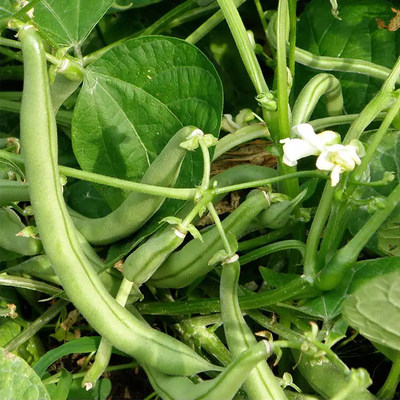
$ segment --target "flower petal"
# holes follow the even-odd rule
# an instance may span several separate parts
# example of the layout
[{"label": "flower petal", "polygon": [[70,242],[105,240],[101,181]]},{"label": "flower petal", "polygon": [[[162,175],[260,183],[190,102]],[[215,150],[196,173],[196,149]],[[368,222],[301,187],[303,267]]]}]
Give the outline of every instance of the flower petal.
[{"label": "flower petal", "polygon": [[283,143],[283,149],[284,153],[283,160],[284,163],[289,166],[293,166],[297,165],[297,160],[307,157],[311,155],[319,155],[319,150],[305,141],[301,139],[291,139],[287,138],[282,140],[279,142]]},{"label": "flower petal", "polygon": [[333,169],[330,176],[331,180],[331,186],[336,186],[339,182],[340,178],[340,174],[343,172],[340,166],[336,165]]}]

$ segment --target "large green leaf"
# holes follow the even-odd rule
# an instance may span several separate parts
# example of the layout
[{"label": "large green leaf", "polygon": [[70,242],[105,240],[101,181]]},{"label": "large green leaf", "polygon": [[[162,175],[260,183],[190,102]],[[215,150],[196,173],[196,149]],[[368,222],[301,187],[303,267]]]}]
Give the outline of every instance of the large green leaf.
[{"label": "large green leaf", "polygon": [[112,4],[114,0],[42,0],[34,7],[34,22],[38,25],[40,32],[49,42],[58,47],[63,47],[80,46],[85,39]]},{"label": "large green leaf", "polygon": [[[147,168],[172,136],[183,126],[194,125],[207,132],[217,136],[219,131],[222,111],[222,89],[220,80],[212,64],[197,48],[179,39],[157,36],[152,36],[130,40],[110,50],[101,58],[87,68],[84,84],[75,107],[72,125],[72,138],[74,151],[82,169],[129,180],[139,180]],[[199,179],[202,167],[198,165],[196,169],[190,153],[186,158],[178,185],[192,185]],[[113,208],[122,201],[121,192],[111,188],[105,188],[102,193]]]},{"label": "large green leaf", "polygon": [[[400,31],[392,32],[377,28],[376,17],[388,22],[393,16],[391,9],[392,4],[386,0],[347,0],[339,2],[341,20],[335,19],[331,13],[331,5],[329,1],[313,0],[308,5],[301,17],[298,25],[297,38],[297,46],[318,55],[335,57],[361,59],[391,68],[394,64],[400,52],[399,45]],[[345,108],[348,113],[359,112],[378,90],[383,83],[367,76],[353,73],[334,72],[342,84]],[[306,82],[313,76],[320,72],[301,66],[296,67],[296,92],[299,92]]]},{"label": "large green leaf", "polygon": [[384,258],[368,260],[357,262],[346,274],[339,285],[333,290],[324,293],[319,297],[305,301],[303,305],[296,307],[297,310],[314,317],[320,318],[326,321],[330,321],[339,315],[341,311],[341,304],[347,297],[350,294],[357,290],[361,285],[377,276],[388,274],[394,271],[400,271],[400,257],[386,257]]},{"label": "large green leaf", "polygon": [[43,400],[50,400],[50,397],[45,387],[42,383],[39,377],[31,367],[21,358],[13,354],[8,352],[4,349],[0,347],[0,398],[5,399]]},{"label": "large green leaf", "polygon": [[357,329],[362,335],[375,342],[393,349],[400,350],[400,270],[398,269],[392,273],[383,275],[370,280],[361,286],[342,303],[343,316],[353,328]]}]

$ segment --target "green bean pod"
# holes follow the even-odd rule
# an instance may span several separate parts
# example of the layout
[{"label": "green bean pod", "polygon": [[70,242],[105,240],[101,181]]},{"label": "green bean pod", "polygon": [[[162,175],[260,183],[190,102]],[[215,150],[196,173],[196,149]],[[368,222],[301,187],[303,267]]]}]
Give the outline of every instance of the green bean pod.
[{"label": "green bean pod", "polygon": [[[133,233],[143,225],[161,206],[165,198],[137,192],[132,192],[120,206],[105,217],[93,219],[85,217],[75,212],[71,212],[72,219],[76,227],[89,242],[96,245],[103,245],[111,243],[126,237]],[[187,126],[179,130],[171,139],[149,167],[142,178],[141,183],[159,186],[170,187],[174,185],[179,174],[182,163],[187,152],[180,145],[191,133],[196,127]]]},{"label": "green bean pod", "polygon": [[289,220],[292,213],[295,208],[303,199],[307,192],[308,191],[304,190],[291,200],[286,200],[276,203],[272,204],[269,208],[263,211],[258,215],[256,219],[260,226],[264,228],[275,229],[279,229],[285,227]]},{"label": "green bean pod", "polygon": [[18,181],[14,181],[6,179],[0,179],[0,206],[9,204],[13,202],[29,201],[28,184]]},{"label": "green bean pod", "polygon": [[154,234],[143,244],[134,251],[125,261],[123,265],[123,274],[125,278],[134,283],[139,287],[148,280],[166,259],[183,241],[186,235],[176,228],[172,226],[168,226],[167,229],[158,232]]},{"label": "green bean pod", "polygon": [[161,398],[165,400],[229,400],[233,398],[242,385],[248,375],[254,368],[259,363],[270,355],[270,350],[267,342],[260,342],[242,353],[233,360],[223,371],[219,376],[213,379],[195,384],[187,378],[181,377],[173,377],[158,372],[143,365],[145,371],[153,387]]},{"label": "green bean pod", "polygon": [[[308,357],[297,350],[291,350],[296,361],[296,365],[299,371],[315,391],[324,398],[333,398],[348,382],[350,376],[342,371],[330,361],[326,360],[322,363],[318,363]],[[354,395],[354,393],[345,397],[345,400],[372,400],[377,399],[372,393],[365,389]]]},{"label": "green bean pod", "polygon": [[[217,228],[215,227],[202,234],[203,240],[203,244],[198,240],[192,240],[179,251],[171,255],[155,273],[150,280],[151,285],[157,287],[180,288],[184,287],[192,283],[196,279],[208,273],[214,266],[207,264],[213,255],[224,247]],[[254,219],[261,211],[269,206],[269,199],[267,199],[265,192],[260,191],[253,196],[249,197],[234,211],[222,222],[223,227],[226,232],[230,232],[238,238],[246,228],[250,221]]]},{"label": "green bean pod", "polygon": [[[238,284],[240,272],[240,265],[238,260],[223,265],[220,288],[221,308],[222,319],[224,326],[224,332],[229,349],[235,357],[255,345],[256,341],[253,333],[244,320],[238,299]],[[258,365],[249,375],[244,386],[246,392],[251,399],[264,400],[287,400],[274,375],[267,364],[264,362]]]},{"label": "green bean pod", "polygon": [[32,26],[26,26],[19,31],[24,61],[24,88],[21,109],[21,144],[26,165],[26,172],[31,202],[44,248],[69,298],[86,319],[88,323],[115,347],[137,359],[163,372],[175,375],[190,375],[201,371],[218,369],[181,342],[165,334],[146,326],[123,307],[107,292],[82,250],[63,198],[57,163],[57,136],[56,123],[52,107],[44,48],[40,37]]},{"label": "green bean pod", "polygon": [[8,208],[0,208],[0,247],[7,250],[27,256],[36,255],[42,251],[42,245],[40,240],[35,238],[18,236],[18,233],[22,231],[25,227],[16,213],[12,210]]}]

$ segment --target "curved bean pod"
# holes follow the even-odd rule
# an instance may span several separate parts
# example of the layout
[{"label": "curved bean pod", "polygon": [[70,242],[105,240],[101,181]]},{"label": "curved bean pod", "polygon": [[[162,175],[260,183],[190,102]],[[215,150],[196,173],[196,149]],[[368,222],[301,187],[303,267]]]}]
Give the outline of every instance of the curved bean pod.
[{"label": "curved bean pod", "polygon": [[[154,196],[138,192],[132,192],[120,206],[105,217],[93,219],[85,217],[75,212],[71,212],[72,219],[77,228],[90,243],[98,245],[102,245],[109,244],[128,236],[133,233],[138,229],[157,211],[164,201],[163,197]],[[174,185],[179,174],[180,168],[187,151],[179,146],[191,133],[196,127],[187,126],[178,131],[171,139],[149,167],[142,178],[141,183],[159,186],[169,187]]]},{"label": "curved bean pod", "polygon": [[0,247],[26,256],[39,254],[42,250],[42,245],[40,240],[35,238],[18,236],[18,233],[22,231],[25,227],[25,226],[14,211],[8,208],[0,208],[0,224],[1,228],[0,233]]},{"label": "curved bean pod", "polygon": [[[238,297],[238,283],[240,272],[240,266],[239,261],[234,261],[223,265],[220,288],[221,308],[221,312],[225,335],[229,348],[234,356],[239,354],[251,348],[256,342],[256,340],[253,333],[244,320],[239,304]],[[245,384],[245,389],[250,398],[262,400],[287,400],[274,375],[267,364],[265,362],[259,364],[250,374]]]},{"label": "curved bean pod", "polygon": [[[150,281],[153,286],[157,287],[180,288],[184,287],[192,283],[196,279],[208,273],[213,267],[213,265],[208,265],[209,259],[219,250],[223,249],[223,243],[216,228],[213,228],[202,235],[203,239],[203,244],[197,240],[192,240],[179,251],[171,255],[152,277]],[[226,232],[230,232],[238,238],[246,228],[249,222],[257,216],[261,211],[269,206],[269,199],[266,198],[265,192],[260,191],[254,195],[249,197],[233,212],[222,222],[223,227]]]},{"label": "curved bean pod", "polygon": [[260,342],[242,353],[231,362],[218,377],[208,381],[204,381],[197,384],[194,383],[187,378],[179,377],[172,377],[158,372],[143,365],[153,387],[162,398],[166,400],[228,400],[233,398],[242,385],[244,381],[255,366],[270,355],[270,351],[265,342]]},{"label": "curved bean pod", "polygon": [[52,108],[44,48],[40,37],[32,26],[26,26],[19,31],[24,61],[24,89],[21,110],[21,143],[25,160],[27,178],[30,186],[29,191],[32,205],[44,248],[68,296],[92,327],[108,340],[116,348],[165,373],[180,375],[187,375],[218,368],[206,361],[188,347],[170,336],[145,326],[115,300],[106,290],[81,249],[73,223],[68,213],[62,194],[57,164],[57,138],[56,123]]}]

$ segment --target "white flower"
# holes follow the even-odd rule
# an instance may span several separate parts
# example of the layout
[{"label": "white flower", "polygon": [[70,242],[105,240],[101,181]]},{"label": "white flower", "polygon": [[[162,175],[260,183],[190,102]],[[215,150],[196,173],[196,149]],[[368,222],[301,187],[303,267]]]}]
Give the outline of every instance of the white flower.
[{"label": "white flower", "polygon": [[310,124],[304,123],[293,127],[292,130],[299,138],[290,139],[290,138],[283,139],[279,142],[283,143],[283,152],[284,150],[283,162],[289,166],[296,166],[298,160],[313,155],[319,155],[324,150],[326,146],[340,143],[340,137],[338,133],[331,131],[325,131],[318,134],[315,133],[313,128]]},{"label": "white flower", "polygon": [[318,156],[316,163],[318,169],[324,171],[331,171],[331,182],[332,186],[336,186],[339,181],[341,173],[351,171],[362,162],[360,159],[365,153],[363,145],[357,140],[351,141],[349,145],[344,145],[340,144],[340,137],[338,133],[331,131],[326,131],[316,134],[310,124],[305,123],[297,125],[292,128],[293,132],[300,138],[291,139],[287,138],[280,141],[283,145],[283,162],[289,166],[296,166],[298,160],[313,155]]},{"label": "white flower", "polygon": [[334,144],[336,145],[327,146],[325,150],[318,156],[316,163],[317,168],[324,171],[331,171],[331,185],[336,186],[339,181],[341,173],[351,171],[355,168],[355,166],[360,164],[361,162],[360,156],[362,156],[363,151],[358,145],[350,144],[345,146],[340,144]]}]

